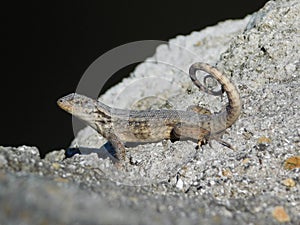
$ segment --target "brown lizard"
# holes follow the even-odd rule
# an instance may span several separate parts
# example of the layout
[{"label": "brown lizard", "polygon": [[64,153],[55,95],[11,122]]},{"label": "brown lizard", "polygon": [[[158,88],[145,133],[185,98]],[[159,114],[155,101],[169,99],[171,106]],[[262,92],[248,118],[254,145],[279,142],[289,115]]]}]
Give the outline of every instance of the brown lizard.
[{"label": "brown lizard", "polygon": [[205,63],[194,63],[189,70],[190,77],[195,85],[201,90],[214,95],[219,95],[218,92],[214,92],[209,90],[203,85],[199,81],[196,76],[196,72],[199,70],[205,71],[214,77],[222,86],[222,90],[226,92],[229,102],[221,112],[213,114],[207,113],[201,115],[202,108],[198,106],[189,107],[188,111],[176,110],[129,110],[113,108],[106,105],[101,102],[79,94],[73,93],[59,99],[57,102],[60,107],[66,111],[84,121],[104,137],[111,142],[117,153],[117,159],[125,159],[125,147],[123,143],[128,142],[135,142],[140,143],[160,141],[164,139],[169,139],[173,141],[181,139],[189,139],[198,141],[198,146],[212,139],[216,140],[227,147],[232,148],[232,146],[219,138],[221,134],[238,119],[241,111],[241,102],[239,94],[236,88],[227,77],[215,68]]}]

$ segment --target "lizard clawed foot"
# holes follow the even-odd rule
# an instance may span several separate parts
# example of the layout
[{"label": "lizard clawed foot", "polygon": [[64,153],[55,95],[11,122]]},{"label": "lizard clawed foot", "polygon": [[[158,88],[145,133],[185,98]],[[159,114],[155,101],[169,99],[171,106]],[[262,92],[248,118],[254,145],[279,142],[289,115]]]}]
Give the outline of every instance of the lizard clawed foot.
[{"label": "lizard clawed foot", "polygon": [[209,144],[210,146],[210,142],[206,139],[200,139],[202,140],[198,140],[197,144],[198,145],[194,148],[198,150],[202,145],[204,145]]},{"label": "lizard clawed foot", "polygon": [[212,140],[214,140],[221,144],[222,145],[233,150],[236,150],[231,144],[221,139],[221,138],[217,136],[213,136],[208,139],[199,140],[197,144],[196,149],[199,149],[200,146],[208,144],[212,149]]},{"label": "lizard clawed foot", "polygon": [[222,145],[233,150],[236,150],[231,144],[223,140],[219,137],[218,136],[214,136],[210,138],[210,140],[214,140],[221,144]]}]

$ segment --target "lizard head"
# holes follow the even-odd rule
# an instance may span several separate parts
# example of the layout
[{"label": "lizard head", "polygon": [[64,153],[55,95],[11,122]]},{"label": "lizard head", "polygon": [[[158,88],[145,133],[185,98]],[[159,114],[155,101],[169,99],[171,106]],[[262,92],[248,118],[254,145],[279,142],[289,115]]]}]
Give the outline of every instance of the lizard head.
[{"label": "lizard head", "polygon": [[80,119],[87,123],[94,128],[95,124],[93,123],[97,117],[97,101],[83,95],[72,93],[57,100],[57,102],[58,106],[67,112]]}]

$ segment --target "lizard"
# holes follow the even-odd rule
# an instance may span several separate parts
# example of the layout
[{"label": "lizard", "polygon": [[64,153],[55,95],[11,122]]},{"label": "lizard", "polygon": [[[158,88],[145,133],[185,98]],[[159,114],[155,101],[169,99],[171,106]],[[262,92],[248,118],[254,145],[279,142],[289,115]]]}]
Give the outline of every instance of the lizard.
[{"label": "lizard", "polygon": [[203,110],[201,106],[190,106],[187,111],[181,110],[167,110],[163,109],[157,110],[132,110],[113,108],[97,100],[92,99],[81,94],[73,93],[61,98],[57,102],[58,106],[69,113],[85,122],[105,138],[110,141],[116,152],[116,156],[118,160],[124,160],[126,151],[124,143],[130,142],[141,143],[157,142],[166,139],[173,141],[185,139],[190,139],[198,142],[198,146],[205,144],[213,139],[226,146],[233,149],[231,145],[219,138],[238,118],[241,112],[242,105],[239,93],[234,84],[223,74],[220,71],[206,63],[197,62],[191,65],[189,69],[189,75],[192,81],[200,90],[213,95],[220,95],[220,92],[215,92],[208,89],[197,79],[196,74],[198,70],[204,71],[212,76],[221,84],[222,88],[221,94],[227,93],[228,103],[224,109],[217,113],[212,114],[208,111]]}]

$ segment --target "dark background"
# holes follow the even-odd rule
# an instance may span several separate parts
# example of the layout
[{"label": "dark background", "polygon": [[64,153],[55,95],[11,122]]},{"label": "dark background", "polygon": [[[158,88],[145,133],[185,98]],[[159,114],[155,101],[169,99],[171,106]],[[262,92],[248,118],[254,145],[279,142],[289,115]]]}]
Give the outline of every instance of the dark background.
[{"label": "dark background", "polygon": [[[1,26],[2,33],[2,52],[4,56],[1,77],[1,136],[0,145],[8,146],[31,145],[37,146],[42,154],[52,150],[67,147],[73,138],[71,116],[59,109],[55,104],[58,98],[75,90],[78,82],[84,72],[93,61],[107,51],[122,44],[134,41],[151,39],[166,41],[180,34],[185,35],[227,19],[239,19],[260,9],[267,1],[259,0],[244,1],[238,0],[216,1],[173,1],[118,1],[74,1],[49,1],[49,3],[28,1],[18,2],[14,1],[5,6],[1,5],[1,16],[5,26]],[[128,67],[114,75],[106,87],[111,86],[129,73],[134,67]]]}]

